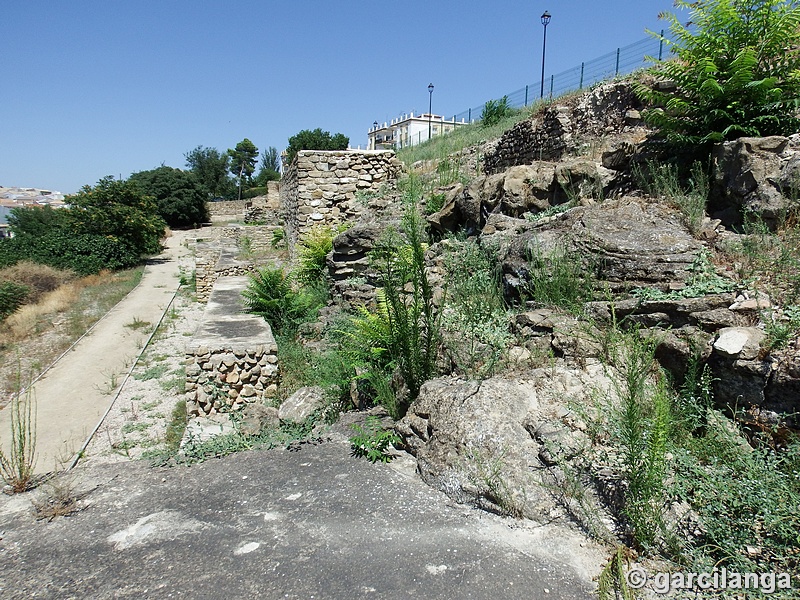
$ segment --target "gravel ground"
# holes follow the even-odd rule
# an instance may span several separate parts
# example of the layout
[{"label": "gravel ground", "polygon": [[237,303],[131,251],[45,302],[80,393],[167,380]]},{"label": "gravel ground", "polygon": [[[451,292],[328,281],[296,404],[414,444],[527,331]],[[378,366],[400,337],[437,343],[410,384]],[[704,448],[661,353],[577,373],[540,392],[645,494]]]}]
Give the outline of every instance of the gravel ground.
[{"label": "gravel ground", "polygon": [[[165,447],[164,441],[167,427],[174,409],[178,402],[184,402],[185,362],[185,347],[201,321],[205,305],[195,301],[191,294],[181,292],[176,297],[155,334],[136,362],[106,417],[84,453],[84,460],[99,463],[117,462],[138,459],[148,450],[153,452]],[[190,271],[194,268],[193,257],[183,258],[185,270]]]}]

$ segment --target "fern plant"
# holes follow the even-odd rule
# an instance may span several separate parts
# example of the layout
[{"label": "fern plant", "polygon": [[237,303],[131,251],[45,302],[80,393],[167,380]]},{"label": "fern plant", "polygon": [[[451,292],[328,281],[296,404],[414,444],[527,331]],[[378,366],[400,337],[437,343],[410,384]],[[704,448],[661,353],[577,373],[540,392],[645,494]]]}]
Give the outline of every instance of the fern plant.
[{"label": "fern plant", "polygon": [[284,334],[291,333],[302,321],[306,320],[321,303],[319,298],[315,294],[305,290],[294,291],[291,279],[281,268],[265,267],[250,275],[248,286],[242,293],[243,302],[248,312],[262,316],[270,325],[277,334]]},{"label": "fern plant", "polygon": [[691,26],[682,25],[675,13],[663,13],[659,16],[669,23],[670,36],[661,38],[664,43],[671,46],[677,59],[660,62],[650,70],[659,82],[672,81],[676,87],[636,84],[636,92],[653,107],[644,112],[645,121],[658,129],[668,142],[690,148],[698,145],[707,151],[711,144],[744,136],[786,135],[796,132],[800,123],[795,113],[800,100],[800,73],[798,62],[800,50],[800,6],[792,0],[675,0],[675,8],[689,10]]}]

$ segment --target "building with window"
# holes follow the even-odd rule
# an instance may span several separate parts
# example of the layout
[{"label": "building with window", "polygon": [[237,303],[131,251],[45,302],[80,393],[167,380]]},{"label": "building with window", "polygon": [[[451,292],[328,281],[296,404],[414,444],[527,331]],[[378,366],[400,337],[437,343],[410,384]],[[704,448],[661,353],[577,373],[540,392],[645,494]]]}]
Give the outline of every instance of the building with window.
[{"label": "building with window", "polygon": [[417,116],[413,112],[409,115],[404,115],[387,123],[379,124],[375,122],[368,134],[368,150],[400,149],[409,146],[416,145],[429,139],[429,132],[431,137],[451,132],[458,126],[465,125],[467,121],[446,120],[443,116],[425,113]]}]

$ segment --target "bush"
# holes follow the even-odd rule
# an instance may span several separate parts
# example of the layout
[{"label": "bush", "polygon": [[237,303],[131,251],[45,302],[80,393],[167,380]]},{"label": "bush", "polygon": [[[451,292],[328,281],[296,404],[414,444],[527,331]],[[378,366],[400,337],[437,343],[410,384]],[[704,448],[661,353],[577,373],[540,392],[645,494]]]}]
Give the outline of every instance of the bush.
[{"label": "bush", "polygon": [[258,196],[262,196],[268,194],[268,188],[264,186],[258,186],[249,188],[242,193],[242,198],[246,199],[250,199]]},{"label": "bush", "polygon": [[141,254],[126,241],[115,237],[92,234],[72,234],[66,231],[55,230],[40,236],[20,236],[0,241],[0,266],[10,266],[27,259],[40,264],[48,265],[57,269],[69,269],[80,275],[96,274],[102,270],[119,270],[133,267],[141,262]]},{"label": "bush", "polygon": [[4,319],[8,316],[16,311],[23,303],[30,293],[30,288],[11,281],[2,281],[0,284],[0,320]]},{"label": "bush", "polygon": [[463,241],[449,240],[444,257],[449,281],[445,308],[442,319],[443,327],[448,333],[444,338],[444,344],[450,357],[460,372],[470,377],[481,379],[491,375],[510,342],[507,314],[500,281],[500,272],[495,255],[490,249],[480,246],[474,241]]},{"label": "bush", "polygon": [[29,288],[29,294],[25,299],[27,303],[37,302],[43,294],[54,290],[73,279],[76,275],[71,271],[59,270],[47,265],[35,263],[31,261],[21,261],[11,266],[0,270],[0,282],[12,282]]},{"label": "bush", "polygon": [[672,47],[678,59],[660,62],[651,70],[659,81],[673,81],[678,87],[673,90],[640,84],[635,88],[641,97],[655,107],[644,112],[646,121],[657,128],[668,141],[691,150],[698,147],[706,153],[713,143],[745,136],[789,135],[798,130],[797,104],[800,99],[800,78],[797,67],[800,50],[800,6],[790,0],[710,0],[702,2],[675,0],[676,8],[689,10],[691,27],[683,26],[675,14],[663,13],[662,18],[668,20]]},{"label": "bush", "polygon": [[512,111],[509,102],[508,96],[504,96],[498,100],[490,100],[485,103],[481,116],[481,123],[483,127],[490,127],[495,125],[510,115]]},{"label": "bush", "polygon": [[333,242],[336,232],[330,227],[317,226],[311,229],[299,242],[299,264],[295,274],[298,280],[305,284],[313,284],[323,282],[325,278],[325,272],[327,267],[326,260],[327,255],[332,251]]},{"label": "bush", "polygon": [[309,320],[319,307],[324,303],[316,290],[304,290],[294,291],[291,279],[281,268],[273,267],[266,267],[249,276],[249,286],[241,293],[248,312],[262,316],[270,325],[277,335],[285,335],[293,333],[301,323]]},{"label": "bush", "polygon": [[390,335],[388,352],[397,366],[409,391],[411,401],[417,397],[421,385],[435,374],[437,353],[440,337],[440,313],[433,300],[433,290],[425,270],[423,231],[422,219],[414,202],[408,206],[402,227],[409,244],[402,244],[398,236],[386,237],[373,252],[374,263],[379,273],[386,305]]}]

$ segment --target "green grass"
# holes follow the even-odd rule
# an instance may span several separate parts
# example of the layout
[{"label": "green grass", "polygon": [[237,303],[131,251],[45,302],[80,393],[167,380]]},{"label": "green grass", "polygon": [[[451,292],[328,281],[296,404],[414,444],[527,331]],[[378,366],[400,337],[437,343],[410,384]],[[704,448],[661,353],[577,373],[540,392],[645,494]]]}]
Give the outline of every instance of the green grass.
[{"label": "green grass", "polygon": [[147,381],[155,379],[159,379],[170,369],[168,364],[161,363],[148,368],[142,373],[138,373],[134,375],[134,379],[141,381]]},{"label": "green grass", "polygon": [[468,148],[499,137],[518,122],[524,120],[540,110],[546,104],[538,102],[524,109],[513,109],[511,113],[490,127],[485,127],[479,122],[461,126],[446,135],[436,136],[424,143],[398,150],[398,158],[407,166],[422,160],[442,160],[449,156],[459,153]]}]

